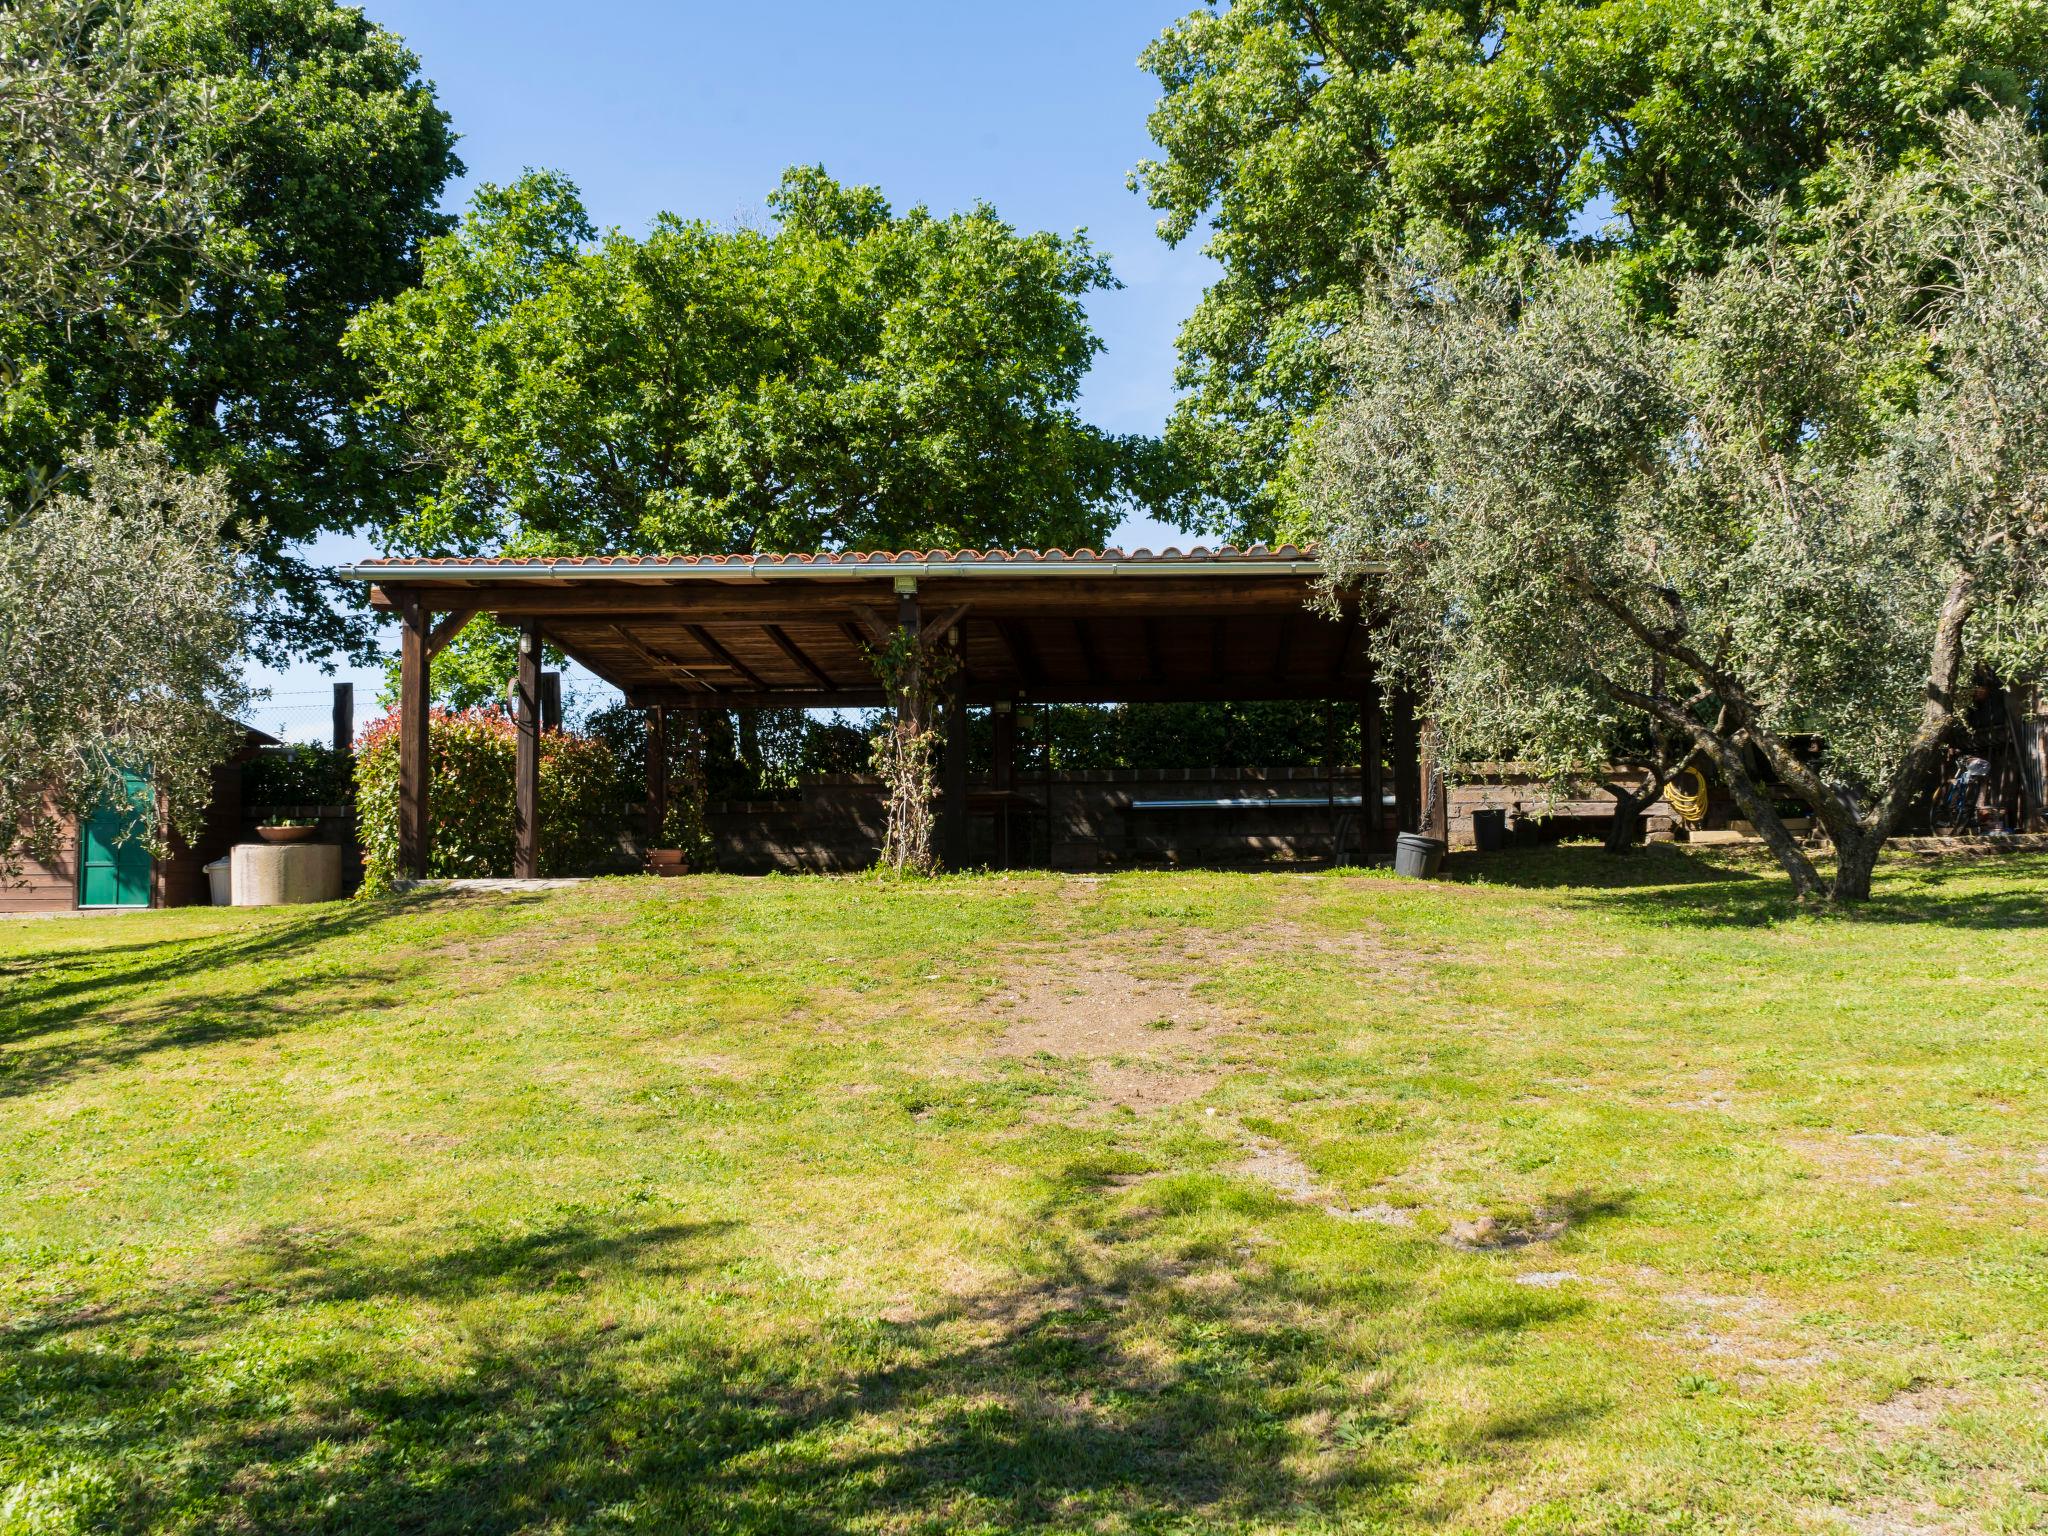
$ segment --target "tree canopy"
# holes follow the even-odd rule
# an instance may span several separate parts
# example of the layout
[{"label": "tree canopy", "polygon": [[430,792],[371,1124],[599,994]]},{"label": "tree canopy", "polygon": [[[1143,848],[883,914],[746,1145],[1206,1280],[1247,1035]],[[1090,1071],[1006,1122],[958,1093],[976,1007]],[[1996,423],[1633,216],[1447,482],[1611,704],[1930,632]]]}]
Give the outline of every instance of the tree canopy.
[{"label": "tree canopy", "polygon": [[1115,281],[1084,234],[1018,233],[985,204],[948,216],[893,210],[876,188],[843,186],[817,167],[789,171],[770,200],[772,228],[725,228],[663,215],[644,238],[596,232],[568,180],[550,172],[479,190],[458,229],[427,247],[422,284],[361,316],[347,342],[376,385],[373,400],[425,479],[414,514],[392,533],[400,547],[441,552],[706,551],[924,545],[1097,544],[1144,466],[1145,443],[1105,434],[1080,420],[1073,403],[1098,343],[1085,317],[1084,296]]},{"label": "tree canopy", "polygon": [[[1759,242],[1679,289],[1670,327],[1642,324],[1616,265],[1541,257],[1483,274],[1422,254],[1382,270],[1382,289],[1346,330],[1344,389],[1318,436],[1311,496],[1338,577],[1372,574],[1392,628],[1383,654],[1420,689],[1458,750],[1532,749],[1562,773],[1603,764],[1628,726],[1671,737],[1713,764],[1805,894],[1864,895],[1879,848],[1928,782],[1973,657],[2029,674],[2048,662],[2048,359],[2048,199],[2038,141],[2015,115],[1974,124],[1958,114],[1941,125],[1943,154],[1920,169],[1887,173],[1872,156],[1844,168],[1841,200],[1801,215],[1766,211]],[[1824,825],[1840,857],[1831,888],[1788,835],[1756,771],[1757,759]],[[1817,764],[1792,739],[1808,732],[1826,743]]]},{"label": "tree canopy", "polygon": [[83,164],[88,153],[161,173],[129,184],[131,200],[63,221],[59,232],[93,234],[115,216],[161,208],[160,189],[183,179],[192,226],[181,238],[136,241],[83,292],[76,286],[0,312],[0,494],[18,504],[88,442],[107,442],[132,425],[165,442],[179,466],[221,475],[235,519],[247,525],[264,599],[252,639],[267,658],[372,647],[367,626],[334,606],[332,584],[293,555],[291,547],[324,531],[388,523],[404,500],[404,478],[355,405],[363,391],[359,367],[339,346],[348,318],[414,281],[421,244],[447,227],[435,208],[444,182],[460,170],[448,121],[400,40],[333,0],[137,0],[132,6],[58,6],[83,17],[43,75],[88,107],[160,89],[134,132],[126,145],[86,131],[66,163]]},{"label": "tree canopy", "polygon": [[1176,513],[1187,524],[1262,535],[1298,517],[1301,427],[1338,386],[1326,339],[1355,311],[1376,254],[1433,237],[1473,261],[1533,240],[1622,260],[1632,301],[1659,304],[1678,280],[1757,238],[1756,205],[1774,194],[1800,202],[1833,196],[1845,152],[1896,165],[1928,149],[1946,110],[1987,103],[2015,109],[2039,132],[2048,70],[2048,14],[2029,0],[1852,7],[1739,0],[1503,0],[1500,4],[1388,4],[1380,0],[1215,0],[1169,27],[1142,58],[1163,89],[1150,126],[1162,153],[1134,173],[1173,243],[1210,226],[1209,249],[1223,269],[1180,334],[1182,399],[1167,442],[1190,473]]}]

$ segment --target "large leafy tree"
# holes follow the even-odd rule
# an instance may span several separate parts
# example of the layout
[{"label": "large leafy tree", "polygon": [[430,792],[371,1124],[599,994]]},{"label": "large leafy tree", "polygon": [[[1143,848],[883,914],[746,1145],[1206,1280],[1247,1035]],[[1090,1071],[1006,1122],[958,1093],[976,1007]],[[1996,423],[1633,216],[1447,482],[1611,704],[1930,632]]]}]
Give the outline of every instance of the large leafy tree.
[{"label": "large leafy tree", "polygon": [[[90,19],[56,59],[54,75],[85,101],[112,100],[133,81],[167,82],[134,157],[167,156],[171,169],[111,215],[154,211],[150,190],[181,175],[197,182],[189,237],[139,241],[90,285],[0,313],[0,494],[19,504],[88,441],[108,441],[128,422],[165,442],[181,467],[220,475],[236,518],[248,526],[264,598],[252,640],[266,657],[370,647],[368,626],[333,605],[330,586],[293,548],[324,531],[390,522],[404,498],[405,480],[357,407],[363,377],[339,342],[351,316],[407,287],[418,276],[420,247],[447,226],[435,209],[443,184],[459,170],[448,121],[400,40],[333,0],[138,0],[131,6],[70,7]],[[107,210],[85,209],[85,234],[108,224]],[[11,7],[0,27],[20,24]]]},{"label": "large leafy tree", "polygon": [[1756,238],[1756,200],[1779,193],[1801,202],[1833,195],[1832,165],[1845,149],[1895,164],[1932,145],[1935,118],[1952,107],[1987,102],[2019,109],[2038,132],[2048,71],[2048,13],[2030,0],[1855,7],[1756,0],[1510,0],[1446,5],[1353,0],[1214,0],[1167,29],[1142,58],[1163,89],[1150,126],[1162,153],[1135,173],[1172,243],[1211,227],[1209,249],[1223,269],[1180,335],[1182,399],[1167,439],[1192,474],[1178,514],[1187,523],[1263,535],[1298,514],[1301,428],[1339,385],[1326,340],[1355,311],[1376,253],[1432,235],[1473,261],[1529,240],[1573,244],[1626,262],[1631,300],[1655,308],[1677,280]]},{"label": "large leafy tree", "polygon": [[429,486],[393,542],[431,551],[709,551],[922,545],[1094,544],[1110,530],[1145,445],[1103,433],[1080,420],[1073,403],[1098,343],[1085,319],[1084,297],[1114,280],[1085,237],[1017,232],[985,204],[945,217],[917,208],[897,215],[875,188],[841,186],[819,169],[793,169],[770,199],[773,227],[729,229],[662,216],[645,238],[594,231],[571,184],[546,172],[480,190],[458,230],[428,247],[422,284],[361,316],[347,344],[375,382],[375,401]]},{"label": "large leafy tree", "polygon": [[[1766,212],[1759,242],[1678,291],[1672,324],[1653,328],[1636,315],[1617,267],[1547,258],[1484,275],[1425,257],[1394,265],[1346,333],[1344,391],[1320,431],[1311,495],[1336,575],[1372,580],[1390,625],[1384,653],[1420,689],[1458,748],[1531,744],[1561,772],[1603,763],[1620,731],[1659,736],[1713,764],[1804,895],[1862,898],[1882,846],[1925,789],[1973,659],[2025,674],[2048,662],[2048,199],[2038,141],[2016,115],[1974,123],[1958,114],[1941,125],[1943,155],[1922,168],[1886,173],[1872,156],[1842,167],[1842,199],[1801,216]],[[1831,879],[1791,839],[1755,769],[1759,760],[1826,830],[1838,856]],[[1826,742],[1818,763],[1795,740],[1810,732]]]}]

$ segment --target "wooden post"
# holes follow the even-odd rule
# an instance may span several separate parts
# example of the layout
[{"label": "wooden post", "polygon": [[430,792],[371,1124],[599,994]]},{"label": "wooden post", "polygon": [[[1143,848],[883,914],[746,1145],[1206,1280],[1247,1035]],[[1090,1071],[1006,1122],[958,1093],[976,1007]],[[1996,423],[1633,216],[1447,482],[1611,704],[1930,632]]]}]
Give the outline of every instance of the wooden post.
[{"label": "wooden post", "polygon": [[416,593],[401,596],[401,626],[398,862],[400,875],[413,879],[426,878],[430,855],[429,760],[430,664],[427,649],[428,615]]},{"label": "wooden post", "polygon": [[1362,863],[1376,862],[1385,852],[1384,775],[1385,724],[1381,695],[1376,687],[1368,690],[1360,704],[1361,780],[1360,858]]},{"label": "wooden post", "polygon": [[1006,797],[1016,789],[1017,720],[1015,701],[999,700],[993,705],[991,717],[992,735],[991,783],[998,793],[997,850],[1000,866],[1005,869],[1012,867],[1011,832],[1011,809]]},{"label": "wooden post", "polygon": [[646,710],[646,799],[648,824],[647,833],[649,849],[665,847],[669,786],[669,752],[665,710],[658,706]]},{"label": "wooden post", "polygon": [[965,662],[957,647],[957,629],[944,637],[952,652],[945,710],[941,808],[941,856],[947,868],[957,871],[965,868],[968,861],[968,720],[965,699]]},{"label": "wooden post", "polygon": [[1421,829],[1422,807],[1422,784],[1416,710],[1414,696],[1407,689],[1396,689],[1393,696],[1389,731],[1395,786],[1397,830],[1403,832],[1417,832]]},{"label": "wooden post", "polygon": [[1447,782],[1441,755],[1441,737],[1434,719],[1421,723],[1418,733],[1420,808],[1421,831],[1426,835],[1447,842],[1449,838]]},{"label": "wooden post", "polygon": [[907,636],[910,643],[903,688],[899,702],[900,716],[915,734],[922,734],[930,725],[923,715],[924,690],[921,684],[921,655],[918,643],[921,636],[921,616],[914,578],[900,578],[897,587],[897,616],[899,629]]},{"label": "wooden post", "polygon": [[338,755],[351,752],[354,732],[354,687],[351,681],[337,681],[333,685],[332,720],[333,751]]},{"label": "wooden post", "polygon": [[[561,672],[552,670],[539,673],[539,717],[541,730],[550,731],[560,729],[562,721],[562,701]],[[537,653],[539,643],[536,639]]]},{"label": "wooden post", "polygon": [[539,873],[539,739],[542,726],[541,669],[542,638],[538,624],[529,624],[521,630],[515,682],[517,691],[515,753],[515,796],[516,814],[514,879],[536,879]]}]

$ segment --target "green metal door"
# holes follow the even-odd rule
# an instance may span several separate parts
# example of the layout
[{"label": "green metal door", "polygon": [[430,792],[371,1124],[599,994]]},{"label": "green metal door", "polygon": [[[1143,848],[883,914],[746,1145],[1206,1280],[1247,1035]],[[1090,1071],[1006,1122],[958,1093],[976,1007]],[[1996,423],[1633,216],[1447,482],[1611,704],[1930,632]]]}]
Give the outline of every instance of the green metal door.
[{"label": "green metal door", "polygon": [[148,907],[154,860],[138,838],[127,835],[136,824],[150,787],[140,775],[123,773],[125,804],[105,806],[86,823],[81,840],[79,903],[86,907]]}]

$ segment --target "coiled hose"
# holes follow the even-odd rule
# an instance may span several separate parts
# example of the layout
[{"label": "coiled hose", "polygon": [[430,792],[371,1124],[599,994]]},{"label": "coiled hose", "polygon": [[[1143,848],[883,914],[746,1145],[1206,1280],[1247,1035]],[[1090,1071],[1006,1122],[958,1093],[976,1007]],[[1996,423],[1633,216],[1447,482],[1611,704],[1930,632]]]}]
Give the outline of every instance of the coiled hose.
[{"label": "coiled hose", "polygon": [[[1676,774],[1664,790],[1663,797],[1688,826],[1697,826],[1705,820],[1709,803],[1709,789],[1704,775],[1698,768],[1688,767]],[[1693,788],[1680,788],[1689,778]]]}]

